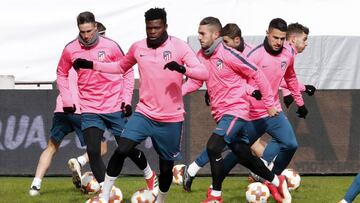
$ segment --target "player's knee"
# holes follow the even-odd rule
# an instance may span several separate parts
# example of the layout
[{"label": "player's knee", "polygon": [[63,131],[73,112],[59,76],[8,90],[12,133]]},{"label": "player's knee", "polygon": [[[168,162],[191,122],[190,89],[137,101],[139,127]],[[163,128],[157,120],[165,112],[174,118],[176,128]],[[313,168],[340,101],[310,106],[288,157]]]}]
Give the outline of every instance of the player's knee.
[{"label": "player's knee", "polygon": [[221,153],[224,148],[226,144],[223,137],[215,134],[212,134],[207,143],[207,152],[209,156],[210,157],[217,156]]},{"label": "player's knee", "polygon": [[296,140],[289,142],[286,144],[286,148],[287,150],[296,151],[298,147],[298,144]]},{"label": "player's knee", "polygon": [[123,157],[127,157],[131,149],[128,148],[128,147],[121,145],[119,145],[116,150],[116,152],[119,156]]}]

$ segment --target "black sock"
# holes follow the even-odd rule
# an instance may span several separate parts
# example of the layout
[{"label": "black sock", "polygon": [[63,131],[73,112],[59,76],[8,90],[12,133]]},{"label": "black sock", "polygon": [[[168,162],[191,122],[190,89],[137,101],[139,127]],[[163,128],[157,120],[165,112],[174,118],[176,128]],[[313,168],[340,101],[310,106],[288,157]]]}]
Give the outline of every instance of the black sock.
[{"label": "black sock", "polygon": [[88,153],[90,167],[96,179],[99,183],[103,182],[104,180],[106,169],[105,165],[101,157],[101,141],[104,131],[100,129],[95,127],[91,127],[84,130],[84,139],[87,146],[87,155]]},{"label": "black sock", "polygon": [[159,188],[161,192],[167,192],[169,189],[172,182],[173,175],[172,173],[172,169],[174,165],[174,161],[164,160],[160,158],[159,161],[160,168],[159,181]]},{"label": "black sock", "polygon": [[213,189],[216,190],[221,191],[222,185],[222,183],[225,177],[225,173],[223,172],[224,166],[223,157],[222,159],[222,154],[221,154],[226,144],[223,137],[215,134],[212,134],[207,143],[207,151],[209,158],[211,166],[211,170]]}]

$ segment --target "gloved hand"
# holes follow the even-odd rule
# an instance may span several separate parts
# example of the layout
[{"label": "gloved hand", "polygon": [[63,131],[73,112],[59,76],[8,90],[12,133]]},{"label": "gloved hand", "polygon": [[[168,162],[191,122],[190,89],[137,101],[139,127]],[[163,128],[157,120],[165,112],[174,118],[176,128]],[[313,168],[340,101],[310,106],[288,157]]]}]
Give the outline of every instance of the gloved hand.
[{"label": "gloved hand", "polygon": [[85,69],[93,69],[93,62],[85,59],[79,58],[77,58],[73,63],[72,65],[75,70],[79,70],[80,68]]},{"label": "gloved hand", "polygon": [[294,97],[293,99],[292,95],[288,95],[283,97],[283,101],[286,107],[286,108],[290,108],[289,107],[294,101]]},{"label": "gloved hand", "polygon": [[303,105],[297,108],[299,109],[295,112],[297,113],[299,118],[304,118],[305,120],[307,113],[308,115],[308,111],[306,107],[304,106],[306,105]]},{"label": "gloved hand", "polygon": [[74,105],[71,107],[63,107],[63,109],[64,113],[68,113],[71,114],[75,113],[76,109],[76,106]]},{"label": "gloved hand", "polygon": [[127,104],[125,106],[125,102],[122,102],[121,106],[121,110],[122,110],[125,117],[128,117],[132,115],[132,109],[131,105]]},{"label": "gloved hand", "polygon": [[207,106],[210,106],[210,98],[208,92],[209,91],[206,91],[204,97],[205,102]]},{"label": "gloved hand", "polygon": [[251,95],[253,97],[257,100],[261,100],[262,96],[261,92],[258,90],[254,90]]},{"label": "gloved hand", "polygon": [[316,90],[316,88],[312,85],[305,85],[305,92],[310,96],[314,95],[314,94]]},{"label": "gloved hand", "polygon": [[180,73],[184,74],[186,72],[186,68],[183,66],[179,64],[175,61],[172,61],[168,63],[164,66],[164,69],[168,68],[169,70],[174,71],[174,70]]}]

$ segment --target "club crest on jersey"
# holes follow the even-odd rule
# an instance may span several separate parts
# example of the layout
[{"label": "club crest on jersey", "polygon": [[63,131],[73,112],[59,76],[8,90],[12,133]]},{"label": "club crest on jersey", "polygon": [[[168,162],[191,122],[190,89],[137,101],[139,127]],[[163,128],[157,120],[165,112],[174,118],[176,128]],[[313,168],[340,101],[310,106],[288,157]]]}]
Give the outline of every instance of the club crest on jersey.
[{"label": "club crest on jersey", "polygon": [[105,51],[99,51],[98,54],[98,61],[104,61],[105,57],[106,56]]},{"label": "club crest on jersey", "polygon": [[165,61],[169,61],[172,57],[172,55],[171,51],[164,51],[163,53],[163,57]]},{"label": "club crest on jersey", "polygon": [[284,70],[285,69],[287,65],[286,61],[282,61],[281,64],[281,69]]},{"label": "club crest on jersey", "polygon": [[220,70],[223,68],[223,62],[220,58],[216,63],[216,67],[219,71]]}]

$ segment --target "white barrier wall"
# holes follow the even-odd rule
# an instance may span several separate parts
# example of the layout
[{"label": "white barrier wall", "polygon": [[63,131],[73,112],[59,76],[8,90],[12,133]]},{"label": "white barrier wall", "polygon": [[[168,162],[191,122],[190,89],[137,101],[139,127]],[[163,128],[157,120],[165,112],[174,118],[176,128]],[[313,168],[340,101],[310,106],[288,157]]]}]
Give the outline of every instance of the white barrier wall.
[{"label": "white barrier wall", "polygon": [[0,89],[14,89],[15,87],[15,77],[12,75],[0,75]]}]

